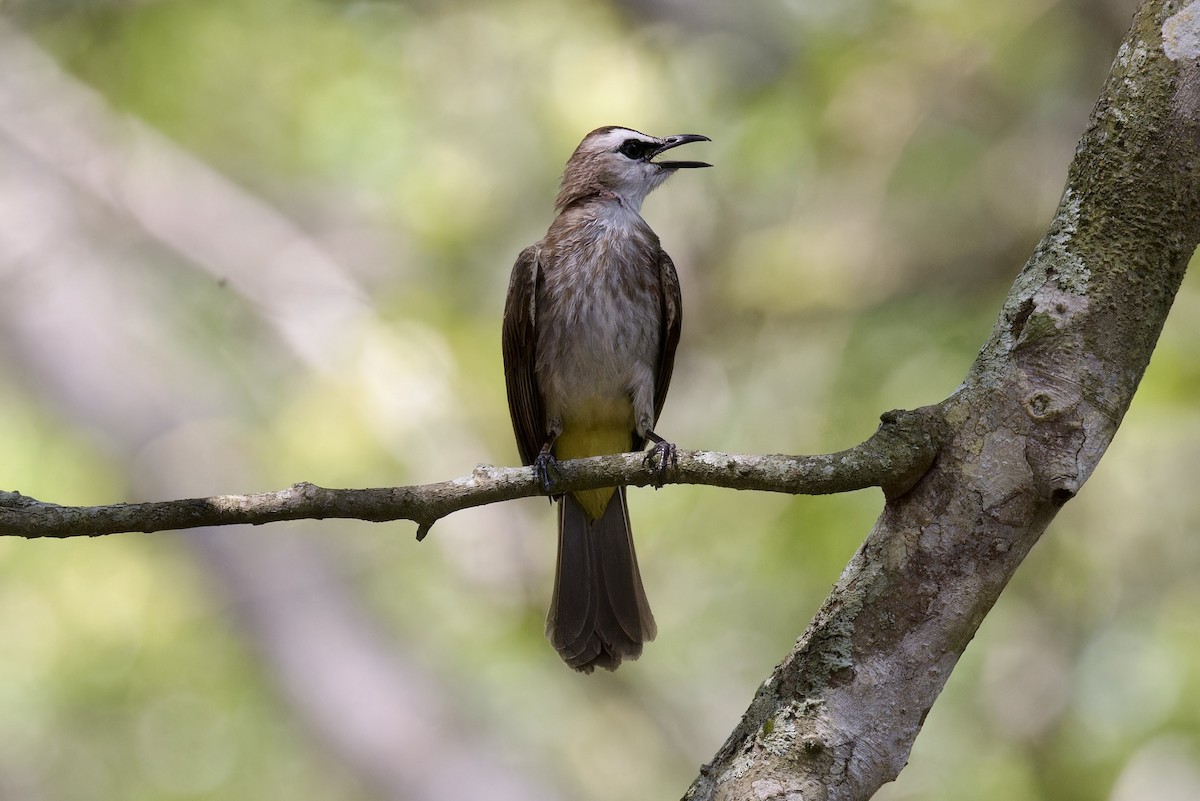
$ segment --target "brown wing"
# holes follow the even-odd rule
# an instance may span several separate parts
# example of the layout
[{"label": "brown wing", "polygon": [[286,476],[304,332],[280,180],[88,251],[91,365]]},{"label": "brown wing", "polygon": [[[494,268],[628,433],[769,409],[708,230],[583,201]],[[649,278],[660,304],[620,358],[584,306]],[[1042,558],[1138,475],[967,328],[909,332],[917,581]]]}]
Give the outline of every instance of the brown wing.
[{"label": "brown wing", "polygon": [[509,408],[520,456],[523,464],[531,464],[545,442],[544,417],[541,398],[535,378],[536,352],[536,302],[539,271],[537,262],[538,245],[532,245],[520,253],[513,267],[504,310],[502,332],[502,350]]},{"label": "brown wing", "polygon": [[654,396],[655,422],[659,418],[665,401],[673,371],[675,356],[681,333],[682,301],[679,279],[673,262],[666,252],[660,250],[659,263],[662,315],[660,349]]}]

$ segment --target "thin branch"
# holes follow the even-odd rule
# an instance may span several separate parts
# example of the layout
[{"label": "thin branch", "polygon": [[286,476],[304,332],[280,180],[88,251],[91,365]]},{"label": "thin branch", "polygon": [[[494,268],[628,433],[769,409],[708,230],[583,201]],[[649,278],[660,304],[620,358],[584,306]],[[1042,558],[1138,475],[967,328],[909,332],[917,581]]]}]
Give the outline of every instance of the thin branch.
[{"label": "thin branch", "polygon": [[[96,536],[126,532],[150,532],[210,526],[266,523],[302,519],[348,518],[379,522],[407,519],[418,523],[417,539],[422,540],[437,520],[453,512],[486,504],[545,494],[532,468],[506,468],[480,465],[469,476],[432,484],[388,488],[328,489],[304,481],[275,492],[88,507],[69,507],[39,501],[14,492],[0,492],[0,535],[30,538]],[[554,485],[555,493],[619,485],[698,484],[736,489],[802,494],[827,494],[880,486],[888,497],[900,496],[920,478],[934,461],[943,428],[937,406],[885,413],[878,431],[862,444],[841,452],[817,456],[741,455],[702,451],[679,451],[677,463],[667,467],[663,475],[638,452],[560,462]]]}]

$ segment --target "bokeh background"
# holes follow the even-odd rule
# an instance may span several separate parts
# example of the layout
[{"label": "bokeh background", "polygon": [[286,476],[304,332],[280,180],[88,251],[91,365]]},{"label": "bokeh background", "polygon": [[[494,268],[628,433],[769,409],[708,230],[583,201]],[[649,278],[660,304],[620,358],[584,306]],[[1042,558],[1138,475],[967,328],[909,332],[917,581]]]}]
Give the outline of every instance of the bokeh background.
[{"label": "bokeh background", "polygon": [[[435,481],[466,474],[478,463],[515,463],[499,357],[499,317],[514,255],[545,232],[562,163],[586,131],[612,122],[659,134],[701,132],[714,140],[689,152],[718,166],[672,179],[643,209],[681,270],[686,328],[661,430],[685,448],[798,453],[837,450],[866,438],[883,410],[935,403],[954,389],[988,335],[1006,290],[1052,216],[1077,139],[1133,12],[1133,0],[772,0],[744,5],[711,0],[411,0],[6,0],[0,13],[0,487],[68,505],[274,490],[301,479],[344,488]],[[555,548],[552,509],[536,499],[454,514],[418,546],[412,525],[330,521],[54,542],[0,541],[0,799],[653,799],[678,797],[732,728],[758,685],[798,636],[882,507],[877,491],[808,499],[672,486],[630,493],[639,554],[661,633],[641,660],[610,675],[577,676],[560,664],[541,634]],[[1200,412],[1200,285],[1187,279],[1133,408],[1092,480],[1056,520],[980,630],[927,721],[906,770],[880,799],[1177,800],[1200,798]]]}]

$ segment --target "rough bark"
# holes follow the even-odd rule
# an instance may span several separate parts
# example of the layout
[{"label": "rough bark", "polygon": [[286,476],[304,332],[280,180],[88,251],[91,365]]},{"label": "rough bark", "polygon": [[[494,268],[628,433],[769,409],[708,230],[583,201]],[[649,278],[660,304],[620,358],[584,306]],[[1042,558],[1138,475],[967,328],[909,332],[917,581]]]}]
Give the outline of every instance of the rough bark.
[{"label": "rough bark", "polygon": [[1062,505],[1076,494],[1108,446],[1137,388],[1200,234],[1200,205],[1197,190],[1200,77],[1200,6],[1150,0],[1141,4],[1075,154],[1063,199],[1047,234],[1016,280],[991,336],[959,390],[940,405],[949,434],[932,468],[907,495],[889,500],[878,522],[793,650],[761,687],[743,720],[686,794],[686,799],[867,799],[902,770],[921,725],[959,657],[1012,575]]}]

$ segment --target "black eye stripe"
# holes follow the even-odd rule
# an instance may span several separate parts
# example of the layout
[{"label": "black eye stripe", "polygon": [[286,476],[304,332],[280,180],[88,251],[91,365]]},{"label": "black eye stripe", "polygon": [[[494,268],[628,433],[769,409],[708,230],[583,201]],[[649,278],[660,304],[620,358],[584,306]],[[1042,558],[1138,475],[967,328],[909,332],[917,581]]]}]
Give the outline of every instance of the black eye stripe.
[{"label": "black eye stripe", "polygon": [[626,139],[618,149],[618,152],[627,157],[635,160],[643,158],[654,149],[654,144],[636,139]]}]

